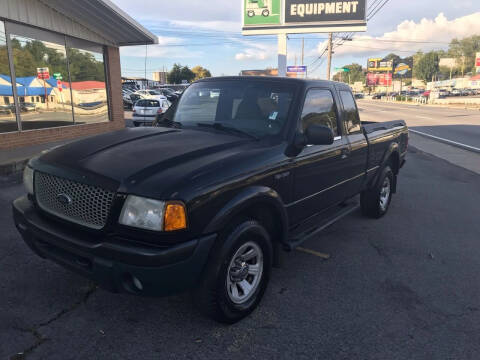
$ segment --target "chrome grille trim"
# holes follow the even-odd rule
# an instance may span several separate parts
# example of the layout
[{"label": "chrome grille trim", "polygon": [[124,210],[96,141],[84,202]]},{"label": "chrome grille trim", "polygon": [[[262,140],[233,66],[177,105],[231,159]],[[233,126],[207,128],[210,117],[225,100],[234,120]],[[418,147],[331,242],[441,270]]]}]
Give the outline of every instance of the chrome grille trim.
[{"label": "chrome grille trim", "polygon": [[[70,180],[45,173],[36,171],[34,176],[35,192],[37,203],[42,210],[58,217],[80,225],[95,229],[102,229],[106,224],[115,193],[101,188],[80,183]],[[71,202],[61,200],[65,200],[65,196]],[[59,195],[62,199],[59,200]]]}]

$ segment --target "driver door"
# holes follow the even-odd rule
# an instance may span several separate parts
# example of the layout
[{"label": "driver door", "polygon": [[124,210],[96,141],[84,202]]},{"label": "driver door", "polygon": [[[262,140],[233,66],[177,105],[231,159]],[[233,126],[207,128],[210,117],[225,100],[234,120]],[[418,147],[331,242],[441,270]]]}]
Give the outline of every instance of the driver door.
[{"label": "driver door", "polygon": [[343,182],[347,177],[345,170],[348,145],[346,138],[342,136],[341,124],[333,93],[328,89],[310,89],[307,93],[301,117],[301,130],[305,131],[309,125],[314,124],[330,127],[334,135],[334,143],[330,145],[307,145],[295,159],[293,203],[288,206],[288,210],[292,225],[297,224],[311,216],[320,212],[337,203],[341,202],[345,197]]}]

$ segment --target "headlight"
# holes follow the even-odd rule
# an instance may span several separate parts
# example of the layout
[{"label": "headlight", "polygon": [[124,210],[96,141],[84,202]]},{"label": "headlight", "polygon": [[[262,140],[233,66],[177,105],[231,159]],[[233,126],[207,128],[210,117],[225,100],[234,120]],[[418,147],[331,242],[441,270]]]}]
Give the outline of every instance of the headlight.
[{"label": "headlight", "polygon": [[163,229],[163,225],[165,202],[156,200],[129,195],[125,202],[120,216],[119,223],[124,225],[157,231],[161,231]]},{"label": "headlight", "polygon": [[33,195],[34,191],[33,179],[34,175],[34,171],[31,167],[27,166],[24,168],[23,179],[24,185],[28,193]]},{"label": "headlight", "polygon": [[173,231],[182,230],[187,228],[187,219],[185,206],[182,202],[176,201],[167,202],[129,195],[126,200],[120,215],[119,224],[156,231]]}]

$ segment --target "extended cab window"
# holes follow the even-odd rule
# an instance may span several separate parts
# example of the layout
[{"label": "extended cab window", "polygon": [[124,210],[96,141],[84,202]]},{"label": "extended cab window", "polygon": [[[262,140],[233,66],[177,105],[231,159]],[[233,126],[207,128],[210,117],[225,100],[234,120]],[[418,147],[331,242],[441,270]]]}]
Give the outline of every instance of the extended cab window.
[{"label": "extended cab window", "polygon": [[347,91],[340,91],[340,93],[344,109],[346,130],[348,134],[353,134],[361,132],[361,124],[360,119],[358,115],[358,112],[355,101],[351,92]]},{"label": "extended cab window", "polygon": [[330,128],[332,131],[335,137],[339,135],[338,130],[336,111],[334,100],[330,90],[313,89],[308,91],[302,113],[302,129],[305,130],[310,124],[322,125]]},{"label": "extended cab window", "polygon": [[280,134],[287,119],[295,91],[295,85],[272,81],[254,80],[242,80],[238,81],[223,81],[201,82],[191,85],[185,92],[178,103],[173,119],[178,126],[213,126],[220,125],[224,127],[233,128],[259,138],[267,136]]}]

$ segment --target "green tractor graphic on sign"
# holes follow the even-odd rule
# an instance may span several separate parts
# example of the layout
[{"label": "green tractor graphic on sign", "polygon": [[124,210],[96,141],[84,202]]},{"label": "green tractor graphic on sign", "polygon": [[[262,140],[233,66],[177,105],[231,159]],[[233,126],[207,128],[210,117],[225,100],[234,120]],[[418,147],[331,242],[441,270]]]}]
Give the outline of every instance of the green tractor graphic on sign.
[{"label": "green tractor graphic on sign", "polygon": [[259,15],[263,15],[261,16],[268,17],[272,12],[272,0],[248,0],[247,3],[246,9],[248,17],[253,17]]}]

